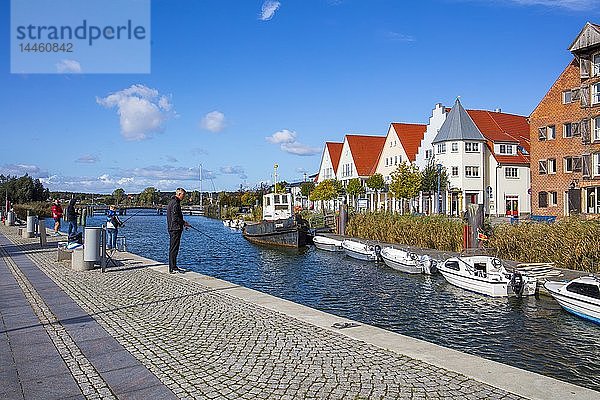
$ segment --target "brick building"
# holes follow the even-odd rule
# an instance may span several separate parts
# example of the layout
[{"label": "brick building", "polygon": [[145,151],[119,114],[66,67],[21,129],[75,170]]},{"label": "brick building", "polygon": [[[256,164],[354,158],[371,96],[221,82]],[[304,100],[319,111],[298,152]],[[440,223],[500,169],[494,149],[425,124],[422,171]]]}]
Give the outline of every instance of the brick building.
[{"label": "brick building", "polygon": [[568,49],[574,57],[546,94],[530,116],[531,141],[531,194],[533,214],[560,216],[576,213],[593,214],[600,214],[600,26],[588,22]]}]

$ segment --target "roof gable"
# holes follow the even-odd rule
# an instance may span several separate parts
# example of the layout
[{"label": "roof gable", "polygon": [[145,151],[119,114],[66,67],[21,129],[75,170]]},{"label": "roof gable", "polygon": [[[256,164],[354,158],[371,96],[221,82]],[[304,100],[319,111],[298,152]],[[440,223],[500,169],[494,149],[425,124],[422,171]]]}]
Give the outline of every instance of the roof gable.
[{"label": "roof gable", "polygon": [[343,145],[343,143],[333,142],[326,142],[326,150],[328,151],[331,162],[333,166],[334,172],[334,174],[337,174],[337,171],[342,151]]},{"label": "roof gable", "polygon": [[346,135],[346,140],[348,143],[357,174],[360,176],[369,176],[375,169],[381,152],[385,143],[386,137],[382,136],[354,135]]},{"label": "roof gable", "polygon": [[438,133],[431,144],[447,141],[458,140],[470,140],[485,141],[484,137],[469,115],[462,106],[458,98],[448,114]]},{"label": "roof gable", "polygon": [[594,47],[600,47],[600,26],[589,22],[587,22],[581,31],[571,45],[569,46],[568,50],[573,53],[584,52]]},{"label": "roof gable", "polygon": [[398,123],[393,123],[391,124],[403,147],[410,162],[415,162],[417,152],[428,125],[422,124]]}]

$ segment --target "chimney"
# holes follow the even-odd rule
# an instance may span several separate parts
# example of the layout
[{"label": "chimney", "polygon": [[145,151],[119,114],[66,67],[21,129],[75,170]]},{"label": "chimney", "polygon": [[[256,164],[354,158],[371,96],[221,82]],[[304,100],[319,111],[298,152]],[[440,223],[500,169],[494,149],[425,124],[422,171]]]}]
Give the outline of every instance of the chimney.
[{"label": "chimney", "polygon": [[502,109],[500,108],[496,108],[494,111],[494,112],[501,113],[502,111]]}]

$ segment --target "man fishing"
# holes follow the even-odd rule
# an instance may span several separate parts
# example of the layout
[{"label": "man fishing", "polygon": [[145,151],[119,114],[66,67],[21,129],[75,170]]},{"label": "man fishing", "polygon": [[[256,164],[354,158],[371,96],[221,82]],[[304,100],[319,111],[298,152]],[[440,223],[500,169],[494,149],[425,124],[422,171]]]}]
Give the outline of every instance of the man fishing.
[{"label": "man fishing", "polygon": [[170,238],[169,253],[169,272],[171,273],[182,272],[183,270],[177,267],[177,256],[179,251],[181,236],[184,228],[188,229],[191,225],[183,219],[183,216],[180,203],[186,195],[186,191],[182,188],[177,188],[175,194],[171,199],[167,207],[167,225]]}]

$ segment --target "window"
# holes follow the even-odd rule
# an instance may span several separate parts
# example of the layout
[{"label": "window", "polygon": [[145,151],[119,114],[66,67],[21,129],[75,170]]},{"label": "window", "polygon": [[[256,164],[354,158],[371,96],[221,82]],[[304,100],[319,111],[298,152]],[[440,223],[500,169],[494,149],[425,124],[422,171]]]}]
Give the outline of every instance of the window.
[{"label": "window", "polygon": [[475,166],[465,166],[465,177],[479,177],[479,167]]},{"label": "window", "polygon": [[600,153],[595,153],[593,156],[593,172],[595,177],[599,177],[600,175]]},{"label": "window", "polygon": [[572,137],[573,136],[572,131],[572,124],[570,123],[566,123],[564,124],[563,125],[563,137],[568,138]]},{"label": "window", "polygon": [[500,152],[500,154],[509,154],[509,155],[513,154],[513,146],[511,145],[504,144],[500,144],[499,148]]},{"label": "window", "polygon": [[479,152],[479,143],[473,142],[466,142],[465,145],[465,152]]},{"label": "window", "polygon": [[568,284],[566,288],[569,292],[596,299],[600,299],[600,291],[597,285],[588,284],[579,282],[573,282]]},{"label": "window", "polygon": [[556,159],[548,159],[547,162],[547,173],[550,174],[555,174],[557,170],[556,169]]},{"label": "window", "polygon": [[433,155],[433,151],[431,150],[426,150],[425,153],[425,159],[431,159]]},{"label": "window", "polygon": [[599,53],[592,55],[592,72],[593,76],[600,76],[600,53]]},{"label": "window", "polygon": [[564,158],[564,172],[568,173],[573,172],[581,172],[582,168],[582,162],[581,157],[573,157],[569,156]]},{"label": "window", "polygon": [[566,91],[562,92],[562,103],[564,104],[568,104],[572,102],[572,94],[571,90]]},{"label": "window", "polygon": [[543,191],[538,193],[538,203],[540,208],[546,208],[548,205],[548,193]]},{"label": "window", "polygon": [[440,154],[445,153],[446,151],[446,143],[441,143],[437,145],[437,153]]},{"label": "window", "polygon": [[385,158],[385,165],[388,166],[389,164],[389,159],[387,158]]},{"label": "window", "polygon": [[555,206],[557,205],[557,201],[558,195],[556,191],[552,191],[554,192],[549,192],[549,196],[548,198],[549,202],[549,206]]},{"label": "window", "polygon": [[446,262],[445,263],[445,267],[453,270],[460,271],[460,267],[457,261],[448,261]]},{"label": "window", "polygon": [[398,156],[394,156],[394,165],[398,165]]},{"label": "window", "polygon": [[342,174],[343,177],[347,177],[352,175],[353,171],[353,168],[351,163],[347,164],[344,164]]},{"label": "window", "polygon": [[457,166],[453,166],[452,169],[452,176],[454,177],[458,177],[459,172],[459,168]]},{"label": "window", "polygon": [[505,177],[509,179],[514,179],[518,178],[518,168],[514,167],[506,167],[505,170]]},{"label": "window", "polygon": [[554,140],[556,137],[556,129],[555,125],[551,125],[547,127],[547,139],[550,140]]},{"label": "window", "polygon": [[592,119],[593,127],[593,140],[596,141],[600,140],[600,116],[599,116]]},{"label": "window", "polygon": [[458,152],[458,144],[457,142],[453,142],[452,144],[451,151],[454,152]]},{"label": "window", "polygon": [[596,104],[600,103],[600,82],[599,82],[592,85],[592,92],[591,90],[592,95],[591,104]]},{"label": "window", "polygon": [[538,162],[539,168],[539,173],[540,175],[544,175],[547,174],[547,160],[539,160],[539,164]]}]

